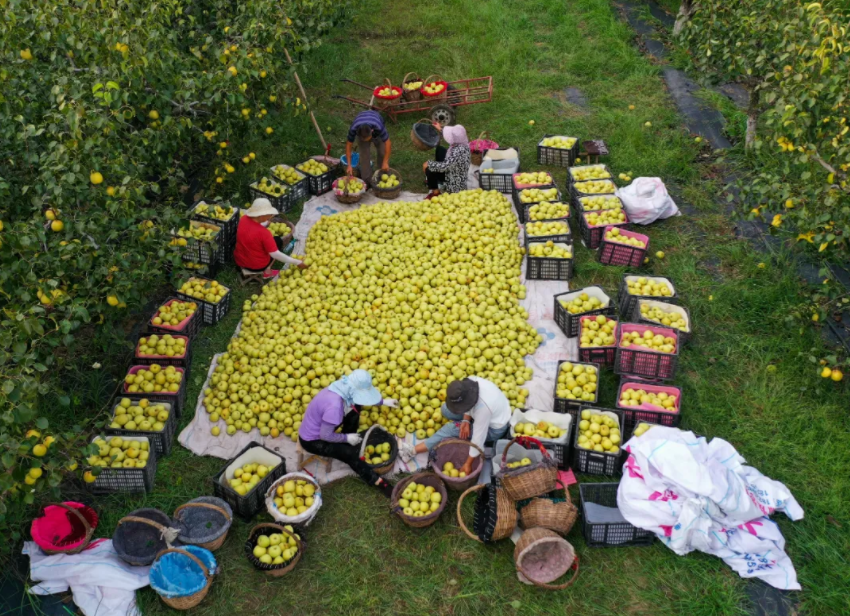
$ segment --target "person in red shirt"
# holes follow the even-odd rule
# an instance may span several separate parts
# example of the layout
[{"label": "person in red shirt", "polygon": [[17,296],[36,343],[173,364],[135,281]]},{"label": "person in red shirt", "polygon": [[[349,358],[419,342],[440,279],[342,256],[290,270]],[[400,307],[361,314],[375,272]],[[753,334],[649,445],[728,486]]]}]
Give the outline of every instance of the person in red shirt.
[{"label": "person in red shirt", "polygon": [[274,237],[267,227],[272,218],[280,213],[271,204],[269,200],[264,198],[260,198],[255,200],[239,222],[236,237],[236,246],[234,252],[234,259],[238,267],[253,272],[263,272],[265,278],[271,278],[277,275],[279,271],[270,269],[273,262],[278,261],[295,265],[303,269],[309,267],[301,261],[285,254],[278,249]]}]

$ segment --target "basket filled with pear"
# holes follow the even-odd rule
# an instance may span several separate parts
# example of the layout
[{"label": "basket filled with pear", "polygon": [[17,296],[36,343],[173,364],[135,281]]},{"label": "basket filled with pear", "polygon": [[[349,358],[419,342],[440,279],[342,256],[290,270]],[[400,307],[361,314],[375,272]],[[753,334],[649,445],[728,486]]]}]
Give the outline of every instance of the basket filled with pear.
[{"label": "basket filled with pear", "polygon": [[275,180],[264,176],[259,180],[249,184],[248,189],[251,199],[263,198],[268,199],[272,206],[280,212],[285,213],[293,207],[289,187],[282,184]]},{"label": "basket filled with pear", "polygon": [[383,199],[396,199],[400,194],[403,185],[400,173],[394,169],[389,168],[385,170],[378,169],[372,176],[371,187],[376,197]]},{"label": "basket filled with pear", "polygon": [[334,195],[337,201],[343,204],[353,204],[359,202],[362,198],[366,190],[366,185],[364,181],[354,176],[346,176],[336,179],[333,183],[333,189]]},{"label": "basket filled with pear", "polygon": [[165,334],[154,334],[142,335],[138,340],[135,351],[134,363],[138,365],[149,365],[157,363],[163,366],[173,365],[188,368],[191,363],[191,341],[188,336]]},{"label": "basket filled with pear", "polygon": [[246,556],[254,567],[273,577],[281,577],[292,570],[300,560],[304,549],[304,544],[300,534],[292,526],[274,523],[262,523],[255,526],[251,531],[245,546]]},{"label": "basket filled with pear", "polygon": [[563,360],[558,363],[553,407],[555,412],[568,414],[572,416],[574,426],[578,419],[580,411],[583,405],[594,404],[598,401],[600,370],[599,364]]},{"label": "basket filled with pear", "polygon": [[569,167],[573,165],[578,155],[579,147],[578,138],[574,137],[546,134],[537,145],[538,163],[542,165],[546,165],[564,167]]},{"label": "basket filled with pear", "polygon": [[398,444],[396,438],[378,424],[373,424],[364,434],[361,443],[360,456],[378,475],[384,475],[392,470],[398,456]]},{"label": "basket filled with pear", "polygon": [[249,520],[262,510],[266,504],[265,499],[268,490],[286,471],[285,460],[279,455],[256,442],[251,442],[235,457],[228,462],[213,478],[214,496],[225,501],[235,513],[244,519]]},{"label": "basket filled with pear", "polygon": [[403,78],[401,83],[402,95],[405,101],[419,101],[422,97],[421,91],[420,91],[424,84],[424,80],[415,72],[408,72]]},{"label": "basket filled with pear", "polygon": [[160,334],[184,335],[191,339],[199,332],[202,321],[202,316],[199,312],[197,303],[193,301],[185,301],[175,298],[168,298],[163,304],[159,306],[148,322],[147,327],[148,332]]},{"label": "basket filled with pear", "polygon": [[[429,466],[432,470],[445,484],[448,488],[457,491],[464,491],[476,482],[483,468],[484,460],[484,452],[475,444],[463,439],[449,438],[442,440],[429,451]],[[473,463],[468,474],[461,469],[472,451],[477,451],[477,455],[473,459]]]},{"label": "basket filled with pear", "polygon": [[403,94],[403,88],[392,85],[389,79],[384,79],[384,84],[377,86],[373,89],[373,100],[375,106],[381,108],[393,105],[401,101]]},{"label": "basket filled with pear", "polygon": [[623,424],[622,412],[618,410],[586,407],[582,409],[575,433],[574,444],[573,463],[572,467],[575,472],[597,475],[614,475],[620,471],[622,456],[621,452]]},{"label": "basket filled with pear", "polygon": [[550,239],[539,239],[534,238],[526,241],[526,280],[560,280],[567,281],[571,279],[573,271],[573,245],[571,241],[554,241]]},{"label": "basket filled with pear", "polygon": [[554,312],[555,320],[562,332],[569,338],[577,337],[579,333],[580,317],[585,316],[601,315],[616,316],[616,308],[614,303],[600,286],[591,286],[555,295],[554,300]]},{"label": "basket filled with pear", "polygon": [[432,525],[439,517],[444,510],[448,499],[447,489],[442,479],[436,474],[432,472],[420,472],[399,481],[393,489],[391,497],[391,508],[406,525],[416,528],[422,528]]},{"label": "basket filled with pear", "polygon": [[336,176],[340,165],[330,166],[325,162],[311,158],[297,165],[296,168],[307,176],[310,194],[316,196],[324,194],[328,192],[332,189],[333,180]]},{"label": "basket filled with pear", "polygon": [[118,397],[113,401],[110,422],[105,432],[110,436],[128,437],[133,436],[144,436],[148,438],[151,446],[156,452],[158,457],[163,457],[170,453],[177,424],[177,415],[171,403],[153,400],[135,395]]},{"label": "basket filled with pear", "polygon": [[130,436],[126,437],[102,435],[94,438],[90,444],[91,452],[87,458],[88,469],[84,473],[83,479],[87,489],[94,494],[125,493],[148,493],[153,490],[157,461],[157,454],[147,436]]},{"label": "basket filled with pear", "polygon": [[281,476],[266,490],[265,497],[266,509],[275,521],[286,524],[307,525],[314,519],[322,505],[322,497],[321,488],[313,477],[305,472],[292,472]]},{"label": "basket filled with pear", "polygon": [[269,170],[276,180],[283,183],[289,187],[290,200],[292,205],[301,200],[308,198],[309,194],[309,181],[306,175],[300,171],[288,165],[282,164],[277,164]]},{"label": "basket filled with pear", "polygon": [[230,304],[230,289],[218,283],[217,281],[199,277],[191,277],[180,286],[176,293],[177,297],[182,300],[197,303],[203,324],[208,325],[215,325],[227,314]]},{"label": "basket filled with pear", "polygon": [[624,376],[621,380],[618,395],[617,407],[622,410],[624,422],[624,438],[628,440],[640,422],[645,422],[677,428],[681,420],[681,389],[671,385],[661,385]]},{"label": "basket filled with pear", "polygon": [[515,409],[510,420],[510,437],[523,436],[534,438],[542,442],[546,449],[556,461],[559,469],[566,470],[570,465],[570,439],[573,420],[572,415],[531,409]]}]

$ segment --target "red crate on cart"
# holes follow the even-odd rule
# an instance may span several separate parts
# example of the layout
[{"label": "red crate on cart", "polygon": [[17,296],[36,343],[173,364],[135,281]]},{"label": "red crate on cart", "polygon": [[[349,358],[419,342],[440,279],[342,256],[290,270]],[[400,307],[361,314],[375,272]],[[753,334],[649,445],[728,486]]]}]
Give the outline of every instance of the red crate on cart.
[{"label": "red crate on cart", "polygon": [[[665,327],[642,325],[634,323],[624,323],[620,325],[617,339],[618,345],[614,367],[614,373],[630,375],[649,379],[670,380],[675,376],[678,358],[680,341],[677,330]],[[622,347],[622,339],[625,334],[635,332],[642,334],[648,330],[654,334],[672,338],[675,342],[673,352],[665,353],[632,343],[627,347]]]},{"label": "red crate on cart", "polygon": [[[604,229],[598,252],[598,261],[605,265],[611,265],[637,267],[642,266],[649,247],[649,237],[645,235],[612,226],[608,226]],[[618,234],[642,241],[644,245],[640,247],[617,242],[607,239],[608,231],[618,229]]]}]

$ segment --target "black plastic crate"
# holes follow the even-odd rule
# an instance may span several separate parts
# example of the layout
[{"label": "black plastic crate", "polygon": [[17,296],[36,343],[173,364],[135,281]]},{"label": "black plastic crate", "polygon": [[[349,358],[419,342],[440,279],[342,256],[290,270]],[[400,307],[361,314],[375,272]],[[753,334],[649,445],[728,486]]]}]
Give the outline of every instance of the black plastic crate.
[{"label": "black plastic crate", "polygon": [[158,364],[162,366],[170,366],[182,367],[188,370],[191,366],[192,352],[193,348],[192,341],[188,336],[177,334],[169,334],[173,337],[186,338],[185,354],[180,357],[158,356],[143,356],[139,354],[140,339],[144,337],[146,338],[153,334],[146,333],[140,335],[136,345],[133,359],[134,365],[148,365]]},{"label": "black plastic crate", "polygon": [[[229,504],[234,512],[245,520],[249,520],[265,508],[265,494],[271,485],[278,479],[286,474],[286,462],[284,456],[268,449],[259,443],[252,441],[223,467],[213,478],[213,486],[214,496],[220,498]],[[280,463],[258,482],[254,488],[244,496],[240,495],[228,485],[223,484],[221,480],[229,466],[249,450],[258,447],[281,459]]]},{"label": "black plastic crate", "polygon": [[573,176],[574,169],[580,169],[583,167],[603,167],[608,174],[608,177],[602,178],[597,178],[597,180],[602,180],[607,179],[613,181],[614,177],[610,169],[605,165],[601,163],[594,163],[592,164],[584,165],[568,168],[566,174],[566,186],[571,187],[574,182],[579,181],[597,181],[595,180],[575,180]]},{"label": "black plastic crate", "polygon": [[216,224],[197,220],[189,220],[189,227],[216,227],[218,230],[215,236],[212,240],[200,240],[190,237],[183,237],[173,233],[174,242],[180,239],[186,240],[187,245],[182,247],[178,246],[177,248],[182,250],[182,260],[204,265],[211,265],[223,262],[221,254],[224,248],[220,238],[221,232],[221,226]]},{"label": "black plastic crate", "polygon": [[248,186],[248,191],[252,201],[259,198],[263,198],[268,199],[272,206],[281,213],[288,212],[293,206],[291,198],[291,194],[288,185],[277,183],[284,188],[283,194],[279,196],[274,196],[257,189],[258,182],[254,182]]},{"label": "black plastic crate", "polygon": [[229,288],[228,291],[221,299],[218,303],[213,303],[186,295],[178,291],[175,293],[178,298],[184,301],[191,301],[197,303],[199,308],[195,315],[201,315],[201,320],[204,325],[215,325],[229,312],[231,292]]},{"label": "black plastic crate", "polygon": [[[631,318],[634,312],[634,307],[639,299],[646,299],[673,304],[679,304],[679,300],[673,284],[669,278],[656,276],[641,276],[633,274],[624,274],[621,280],[618,290],[618,302],[620,315],[624,318]],[[627,283],[629,278],[633,278],[637,279],[644,278],[648,280],[665,281],[669,286],[672,291],[671,296],[659,296],[633,295],[628,292],[628,285]]]},{"label": "black plastic crate", "polygon": [[[565,360],[558,361],[556,373],[556,382],[553,408],[554,412],[568,414],[572,415],[572,426],[576,427],[580,419],[580,413],[582,405],[595,404],[598,399],[601,374],[601,366],[594,363]],[[557,379],[560,374],[562,364],[568,361],[574,365],[590,365],[597,369],[597,390],[593,401],[584,401],[557,397]]]},{"label": "black plastic crate", "polygon": [[[328,192],[332,189],[332,184],[337,177],[340,171],[339,166],[333,167],[329,166],[329,170],[323,174],[317,175],[313,175],[303,172],[307,177],[309,184],[309,194],[316,196],[324,194]],[[300,172],[302,170],[295,169]]]},{"label": "black plastic crate", "polygon": [[[176,274],[186,274],[210,278],[214,278],[221,271],[227,250],[219,250],[215,261],[209,264],[197,263],[188,258],[184,255],[182,259],[182,267],[177,270]],[[165,270],[171,274],[171,262],[166,262]]]},{"label": "black plastic crate", "polygon": [[568,244],[571,255],[571,258],[559,258],[531,256],[528,250],[531,244],[545,243],[549,240],[539,241],[534,240],[526,243],[526,280],[560,280],[567,281],[571,279],[573,271],[574,256],[573,253],[573,246],[571,242],[560,242]]},{"label": "black plastic crate", "polygon": [[576,207],[580,207],[580,199],[586,197],[609,196],[615,196],[616,186],[612,179],[607,179],[605,180],[584,180],[588,182],[593,181],[607,181],[611,183],[610,192],[595,193],[585,192],[582,190],[584,181],[572,183],[568,186],[572,198],[576,204]]},{"label": "black plastic crate", "polygon": [[[479,185],[482,190],[495,190],[504,194],[512,194],[513,185],[512,180],[513,173],[490,173],[486,174],[479,171],[478,175]],[[490,149],[483,151],[482,159],[486,158]],[[516,172],[521,172],[521,164],[518,164]],[[519,157],[519,147],[514,147],[514,149]],[[498,148],[498,150],[504,150],[510,148]]]},{"label": "black plastic crate", "polygon": [[[570,468],[571,462],[570,451],[572,439],[572,435],[575,429],[576,423],[576,417],[570,413],[572,417],[569,430],[567,436],[566,442],[562,444],[553,442],[549,440],[538,439],[542,445],[557,463],[558,468],[562,470],[566,470]],[[521,407],[516,410],[523,412],[529,410]],[[506,438],[511,438],[509,433]]]},{"label": "black plastic crate", "polygon": [[[634,429],[639,423],[644,422],[663,426],[678,427],[681,421],[681,410],[682,406],[681,389],[670,385],[663,385],[655,383],[650,383],[624,376],[621,380],[617,396],[617,407],[623,411],[623,442],[625,442],[632,436]],[[626,388],[641,389],[656,393],[663,391],[670,394],[670,390],[677,390],[677,412],[654,410],[623,406],[620,405],[622,393]]]},{"label": "black plastic crate", "polygon": [[604,265],[639,267],[643,265],[649,246],[649,238],[647,236],[629,231],[621,230],[621,234],[642,239],[645,244],[643,248],[606,240],[605,235],[608,229],[615,228],[612,226],[605,226],[598,250],[598,261]]},{"label": "black plastic crate", "polygon": [[[613,366],[615,362],[616,351],[617,349],[616,345],[619,338],[619,321],[614,332],[614,345],[603,347],[582,347],[579,339],[579,361],[585,363],[594,363],[603,366]],[[579,319],[579,337],[581,334],[581,322],[587,315],[582,315]]]},{"label": "black plastic crate", "polygon": [[295,170],[302,178],[293,184],[289,183],[277,176],[275,172],[275,167],[270,168],[270,172],[274,177],[275,180],[288,188],[292,207],[299,201],[307,199],[310,193],[308,174],[302,171],[286,165],[281,165]]},{"label": "black plastic crate", "polygon": [[[202,318],[200,306],[193,315],[186,320],[179,329],[166,326],[152,324],[152,320],[157,314],[160,308],[175,301],[184,301],[174,297],[169,297],[166,301],[160,304],[147,322],[146,331],[151,333],[162,334],[183,335],[188,336],[190,340],[194,338],[200,330]],[[193,298],[193,302],[197,303]]]},{"label": "black plastic crate", "polygon": [[[520,193],[523,191],[528,189],[516,189],[512,184],[511,192],[513,202],[519,218],[520,223],[523,224],[527,222],[527,206],[534,205],[540,202],[535,202],[523,203],[520,199]],[[542,190],[547,189],[558,188],[553,184],[548,185],[543,185],[532,187],[533,188]],[[557,196],[553,201],[561,202],[562,195],[559,189]]]},{"label": "black plastic crate", "polygon": [[590,249],[597,249],[600,245],[603,239],[603,235],[606,228],[611,227],[623,228],[630,223],[626,214],[626,221],[619,223],[615,223],[606,225],[590,226],[585,216],[589,213],[584,211],[578,214],[578,225],[584,245]]},{"label": "black plastic crate", "polygon": [[114,412],[122,398],[129,398],[135,406],[141,399],[146,399],[155,404],[169,404],[169,419],[165,422],[163,430],[159,431],[128,430],[123,428],[113,428],[107,427],[105,431],[107,435],[124,437],[135,436],[143,436],[149,439],[151,449],[155,449],[158,458],[166,456],[171,452],[174,436],[176,432],[178,416],[176,410],[171,403],[151,399],[147,396],[134,395],[120,395],[115,397],[111,406],[110,421],[114,416]]},{"label": "black plastic crate", "polygon": [[[647,298],[639,298],[633,303],[634,307],[631,316],[632,321],[643,325],[661,327],[668,327],[678,333],[679,343],[685,345],[690,339],[693,332],[693,328],[691,318],[688,310],[683,306],[669,302],[659,301],[654,299],[650,300]],[[655,301],[674,307],[675,312],[680,312],[684,314],[688,329],[684,330],[678,329],[643,317],[641,310],[642,302]]]},{"label": "black plastic crate", "polygon": [[[614,475],[620,473],[624,457],[622,449],[615,453],[599,452],[579,447],[578,440],[580,431],[577,424],[574,434],[573,445],[573,472],[595,475]],[[583,405],[582,410],[589,409],[600,412],[609,412],[617,415],[620,428],[621,441],[618,446],[622,447],[624,440],[623,418],[622,411],[618,409],[603,408],[591,405]]]},{"label": "black plastic crate", "polygon": [[617,494],[619,483],[582,483],[579,487],[581,504],[582,520],[582,530],[586,544],[590,547],[618,547],[647,546],[652,544],[656,535],[650,531],[640,529],[627,522],[590,524],[587,519],[586,504],[591,503],[607,507],[617,507]]},{"label": "black plastic crate", "polygon": [[568,167],[574,164],[579,152],[579,139],[575,138],[575,144],[569,149],[554,148],[549,146],[542,145],[544,139],[557,136],[572,138],[566,135],[558,135],[546,134],[537,145],[537,156],[538,164],[563,167]]},{"label": "black plastic crate", "polygon": [[[120,468],[102,467],[100,473],[96,478],[94,482],[85,484],[86,488],[93,494],[131,493],[149,493],[153,491],[157,462],[157,451],[148,437],[149,447],[149,457],[145,468]],[[101,436],[107,440],[112,437]],[[147,434],[141,436],[147,437]]]},{"label": "black plastic crate", "polygon": [[230,218],[226,220],[217,219],[205,214],[198,214],[197,211],[198,206],[204,204],[210,207],[221,206],[223,202],[216,200],[209,202],[205,200],[199,200],[192,205],[189,212],[189,218],[218,226],[220,227],[219,238],[219,242],[222,247],[224,253],[232,252],[236,242],[236,233],[240,217],[238,208],[232,208],[233,213]]},{"label": "black plastic crate", "polygon": [[619,344],[621,338],[618,338],[614,368],[615,373],[638,376],[642,378],[658,380],[670,380],[674,378],[677,366],[680,343],[676,330],[655,326],[641,326],[627,323],[622,325],[618,335],[622,336],[623,331],[633,327],[645,327],[668,332],[676,339],[676,345],[673,353],[664,353],[631,346],[623,349]]},{"label": "black plastic crate", "polygon": [[601,290],[599,287],[588,287],[560,294],[554,295],[554,315],[556,323],[565,335],[569,338],[573,338],[578,336],[581,317],[586,316],[604,315],[612,317],[616,317],[616,310],[613,299],[609,297],[608,302],[608,306],[601,308],[577,314],[572,314],[565,309],[560,303],[559,298],[577,295],[589,289],[595,288]]},{"label": "black plastic crate", "polygon": [[550,222],[562,222],[566,223],[566,229],[564,232],[553,235],[529,235],[526,228],[524,236],[526,250],[531,242],[546,242],[548,241],[572,244],[572,236],[568,219],[560,219],[556,221],[534,221],[535,223]]},{"label": "black plastic crate", "polygon": [[[176,412],[178,418],[181,417],[184,406],[188,382],[189,370],[185,368],[175,367],[178,370],[183,372],[183,376],[178,391],[169,393],[157,392],[146,393],[140,392],[130,392],[126,391],[126,384],[122,385],[120,397],[132,396],[139,396],[154,401],[170,403]],[[130,367],[127,373],[136,372],[135,368],[148,369],[150,365],[143,365],[135,364]]]},{"label": "black plastic crate", "polygon": [[[569,205],[562,201],[552,201],[550,202],[544,202],[528,203],[524,204],[524,215],[523,213],[524,222],[549,222],[559,220],[569,222],[570,217],[571,219]],[[567,205],[567,212],[565,216],[558,218],[553,218],[536,220],[532,220],[530,211],[531,207],[542,204],[540,203],[561,203]]]}]

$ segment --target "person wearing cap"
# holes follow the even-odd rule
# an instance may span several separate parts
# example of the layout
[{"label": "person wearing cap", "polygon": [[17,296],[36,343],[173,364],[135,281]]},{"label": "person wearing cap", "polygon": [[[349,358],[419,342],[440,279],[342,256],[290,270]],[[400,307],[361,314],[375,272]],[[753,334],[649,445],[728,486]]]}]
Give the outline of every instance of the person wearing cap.
[{"label": "person wearing cap", "polygon": [[239,267],[247,271],[257,273],[262,272],[265,278],[274,277],[278,272],[270,268],[274,261],[296,265],[301,269],[309,267],[301,261],[291,257],[280,251],[271,232],[267,227],[273,217],[277,216],[279,212],[273,207],[268,199],[257,198],[238,223],[234,253],[234,260]]},{"label": "person wearing cap", "polygon": [[347,137],[346,148],[346,159],[348,163],[346,173],[348,177],[354,173],[351,164],[353,147],[356,139],[358,144],[359,162],[359,167],[361,178],[369,187],[374,173],[372,165],[371,152],[374,144],[377,157],[376,162],[383,171],[388,171],[392,144],[383,119],[379,112],[372,110],[359,113],[350,126]]},{"label": "person wearing cap", "polygon": [[371,374],[365,370],[358,369],[336,381],[316,395],[306,408],[298,433],[301,447],[309,453],[338,460],[348,465],[368,484],[378,487],[386,497],[390,497],[393,487],[378,475],[360,456],[361,435],[356,433],[359,423],[360,406],[386,406],[394,408],[398,406],[397,400],[383,398],[378,389],[373,386]]},{"label": "person wearing cap", "polygon": [[426,175],[426,182],[430,191],[425,199],[430,199],[440,194],[440,183],[447,193],[456,193],[466,190],[468,173],[471,159],[471,153],[465,128],[461,125],[449,126],[441,128],[439,124],[435,124],[438,130],[442,130],[443,139],[449,144],[449,148],[442,154],[440,146],[437,150],[437,160],[427,161],[423,164],[423,170]]},{"label": "person wearing cap", "polygon": [[[442,414],[449,421],[430,437],[413,447],[408,443],[403,443],[400,452],[404,461],[409,461],[416,454],[429,451],[441,441],[448,438],[458,438],[470,441],[483,451],[485,442],[495,441],[503,437],[508,429],[512,411],[510,402],[496,384],[483,378],[472,376],[449,384],[446,391],[446,400],[442,407]],[[468,458],[458,471],[469,474],[474,461],[481,453],[474,447],[470,447]]]}]

